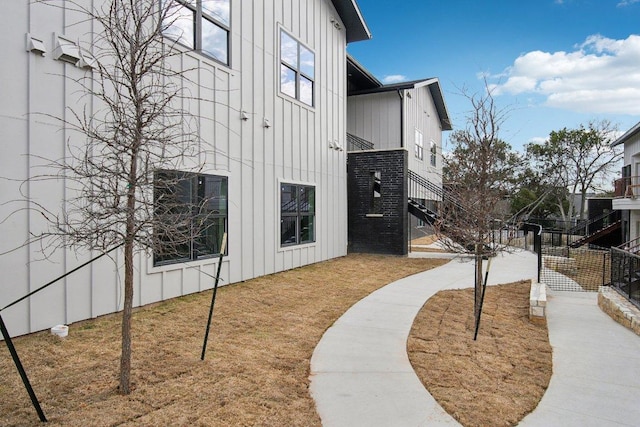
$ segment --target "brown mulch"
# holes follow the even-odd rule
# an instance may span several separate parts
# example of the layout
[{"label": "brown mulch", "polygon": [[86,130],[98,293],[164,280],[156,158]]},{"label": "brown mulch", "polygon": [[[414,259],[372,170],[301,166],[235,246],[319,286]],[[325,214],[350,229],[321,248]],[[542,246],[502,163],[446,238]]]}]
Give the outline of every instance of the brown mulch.
[{"label": "brown mulch", "polygon": [[475,327],[473,312],[474,289],[441,291],[428,300],[416,318],[408,342],[408,353],[413,366],[424,385],[445,410],[465,426],[514,426],[527,414],[535,408],[548,386],[552,371],[552,352],[548,339],[546,325],[535,325],[528,320],[528,311],[530,281],[487,287],[477,342],[473,340]]},{"label": "brown mulch", "polygon": [[[174,299],[135,310],[133,324],[133,392],[126,397],[117,393],[120,346],[120,314],[111,315],[70,325],[68,337],[60,339],[45,331],[15,339],[15,345],[51,426],[150,426],[161,425],[196,426],[320,426],[320,421],[309,393],[309,361],[315,347],[325,330],[353,304],[381,286],[403,277],[444,264],[445,260],[421,259],[368,255],[351,255],[344,257],[220,288],[217,297],[206,360],[199,360],[212,291]],[[41,425],[6,348],[3,344],[0,349],[0,426]]]},{"label": "brown mulch", "polygon": [[[308,389],[310,356],[325,330],[353,304],[376,289],[402,277],[442,265],[448,261],[368,255],[352,255],[219,288],[205,362],[199,359],[211,295],[209,291],[139,308],[134,315],[133,391],[128,397],[117,394],[120,341],[120,314],[111,315],[70,325],[69,336],[61,340],[44,331],[15,339],[15,344],[51,426],[153,426],[157,425],[202,426],[320,426],[320,421]],[[527,319],[528,285],[516,284],[489,287],[478,341],[472,341],[472,290],[440,292],[429,300],[416,319],[408,345],[411,361],[428,389],[445,408],[465,425],[513,425],[536,405],[548,383],[551,370],[551,354],[545,327],[531,325]],[[41,425],[5,347],[0,345],[0,426]]]}]

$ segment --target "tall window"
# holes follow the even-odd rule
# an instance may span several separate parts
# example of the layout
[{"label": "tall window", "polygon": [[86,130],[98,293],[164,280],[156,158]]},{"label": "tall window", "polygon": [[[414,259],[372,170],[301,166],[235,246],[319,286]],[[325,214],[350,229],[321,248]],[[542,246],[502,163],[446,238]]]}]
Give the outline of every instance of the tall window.
[{"label": "tall window", "polygon": [[281,246],[287,246],[315,242],[315,188],[312,186],[308,186],[289,184],[281,184]]},{"label": "tall window", "polygon": [[[231,0],[173,0],[165,21],[164,35],[191,49],[199,51],[225,64],[229,64],[230,3]],[[168,0],[164,0],[165,5]]]},{"label": "tall window", "polygon": [[415,131],[415,157],[421,160],[423,160],[424,153],[423,155],[424,148],[423,141],[423,136],[421,132],[417,129]]},{"label": "tall window", "polygon": [[314,81],[315,59],[315,54],[283,30],[280,31],[280,91],[284,94],[296,99],[310,106],[314,106]]},{"label": "tall window", "polygon": [[154,178],[154,186],[155,232],[160,243],[154,252],[154,265],[160,265],[206,258],[220,253],[220,246],[223,234],[227,228],[227,220],[228,204],[227,200],[228,186],[227,177],[171,171],[157,171]]},{"label": "tall window", "polygon": [[430,141],[430,162],[431,166],[436,166],[436,162],[437,146],[435,142],[434,141]]},{"label": "tall window", "polygon": [[382,203],[381,184],[382,176],[380,171],[370,171],[370,177],[371,197],[369,213],[372,214],[382,214]]}]

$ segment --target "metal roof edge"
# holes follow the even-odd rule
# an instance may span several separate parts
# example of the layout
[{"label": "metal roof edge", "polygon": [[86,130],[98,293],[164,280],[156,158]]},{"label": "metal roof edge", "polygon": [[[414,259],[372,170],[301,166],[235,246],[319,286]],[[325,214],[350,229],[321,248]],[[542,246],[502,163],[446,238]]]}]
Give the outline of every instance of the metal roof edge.
[{"label": "metal roof edge", "polygon": [[346,37],[347,43],[371,39],[371,33],[363,17],[356,0],[330,0],[345,25]]},{"label": "metal roof edge", "polygon": [[623,144],[629,139],[635,135],[636,134],[640,132],[640,122],[639,122],[621,136],[610,144],[611,146],[615,146]]}]

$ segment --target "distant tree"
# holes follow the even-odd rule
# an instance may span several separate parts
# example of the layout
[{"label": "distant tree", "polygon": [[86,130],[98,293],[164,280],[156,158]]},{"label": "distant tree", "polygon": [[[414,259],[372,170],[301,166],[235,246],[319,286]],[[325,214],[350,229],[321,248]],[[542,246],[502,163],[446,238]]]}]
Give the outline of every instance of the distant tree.
[{"label": "distant tree", "polygon": [[539,172],[529,167],[524,167],[518,178],[519,186],[515,191],[511,198],[511,213],[514,218],[520,218],[525,215],[534,218],[545,218],[561,213],[556,200],[560,198],[568,201],[563,206],[564,209],[569,200],[566,197],[567,190],[556,186],[549,185],[545,183]]},{"label": "distant tree", "polygon": [[[574,209],[574,194],[581,194],[581,201],[578,211],[578,219],[584,219],[587,191],[605,191],[602,183],[608,183],[612,174],[616,169],[618,160],[622,157],[622,151],[617,147],[612,147],[611,143],[616,129],[609,121],[591,121],[586,128],[582,125],[577,129],[563,129],[551,132],[548,140],[543,143],[531,143],[527,145],[526,150],[528,156],[531,160],[531,166],[539,171],[542,184],[564,189],[555,193],[556,203],[564,221],[570,220]],[[568,199],[568,210],[565,206]]]},{"label": "distant tree", "polygon": [[186,80],[185,71],[175,71],[169,65],[171,57],[177,54],[163,36],[163,31],[174,21],[172,1],[142,0],[106,0],[95,5],[67,0],[63,3],[53,1],[53,6],[72,9],[95,26],[93,33],[85,35],[91,41],[82,47],[81,54],[93,67],[82,77],[71,81],[81,92],[86,102],[70,109],[72,119],[58,118],[71,135],[64,158],[48,160],[55,173],[38,175],[31,180],[64,179],[66,196],[60,213],[48,206],[36,206],[50,222],[50,229],[34,238],[46,240],[46,248],[50,250],[65,247],[105,251],[123,244],[124,272],[124,296],[119,391],[125,395],[131,392],[131,321],[134,285],[134,254],[179,254],[208,224],[205,210],[206,200],[201,199],[194,203],[183,198],[189,184],[189,172],[198,171],[203,165],[204,157],[193,118],[184,108],[190,99],[184,96],[182,86]]},{"label": "distant tree", "polygon": [[[509,109],[500,109],[495,103],[489,88],[481,95],[473,95],[465,94],[471,105],[465,128],[452,133],[449,140],[454,148],[444,157],[443,178],[449,202],[445,201],[445,206],[440,219],[436,224],[435,229],[448,249],[457,252],[470,252],[475,255],[477,264],[476,285],[476,297],[480,295],[482,284],[482,257],[506,248],[506,241],[500,246],[493,244],[493,234],[497,224],[501,224],[510,218],[510,209],[508,199],[515,186],[521,159],[499,135],[500,129],[507,117]],[[478,299],[476,300],[476,317],[479,309]]]}]

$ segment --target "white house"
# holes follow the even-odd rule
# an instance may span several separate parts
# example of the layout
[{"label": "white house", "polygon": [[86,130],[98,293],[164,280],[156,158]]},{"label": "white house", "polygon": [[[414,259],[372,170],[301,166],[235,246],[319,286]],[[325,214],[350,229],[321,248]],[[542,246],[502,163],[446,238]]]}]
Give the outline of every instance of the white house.
[{"label": "white house", "polygon": [[[194,70],[191,89],[202,101],[192,108],[203,118],[199,135],[213,155],[197,177],[204,190],[217,192],[220,204],[219,231],[228,231],[228,253],[222,265],[222,283],[231,283],[345,255],[347,251],[347,151],[334,148],[346,146],[347,122],[347,44],[371,37],[355,0],[245,1],[236,0],[180,1],[180,26],[166,31],[167,41],[179,40],[182,68]],[[65,198],[66,185],[54,183],[23,184],[34,175],[34,159],[64,156],[68,138],[78,138],[47,116],[66,118],[70,108],[91,113],[92,104],[80,104],[78,90],[69,80],[93,72],[78,50],[79,41],[89,44],[92,25],[63,1],[56,8],[39,2],[11,1],[3,5],[1,49],[4,64],[0,84],[1,177],[0,269],[5,272],[0,287],[0,308],[99,254],[57,250],[50,259],[42,261],[37,246],[14,248],[44,226],[39,214],[11,201],[25,199],[56,208]],[[116,253],[112,259],[104,258],[1,313],[13,336],[118,311],[122,308],[122,253]],[[179,257],[138,256],[135,265],[134,307],[211,288],[213,275],[216,270],[215,246],[201,253],[190,247]],[[294,193],[304,197],[314,209],[282,209]],[[428,168],[430,142],[441,142],[429,128],[422,129]],[[407,130],[406,141],[413,141],[413,128]]]},{"label": "white house", "polygon": [[[345,52],[348,43],[370,39],[370,33],[355,0],[246,1],[234,0],[174,0],[179,19],[164,32],[165,47],[181,52],[175,66],[188,71],[190,79],[180,83],[193,95],[187,108],[199,120],[198,136],[208,156],[197,173],[166,169],[156,173],[185,175],[190,190],[176,189],[179,198],[188,198],[201,192],[215,196],[214,226],[174,254],[140,254],[135,261],[134,307],[212,288],[219,257],[221,233],[228,233],[227,253],[222,262],[222,284],[237,282],[345,255],[349,249],[406,254],[410,212],[428,221],[441,197],[441,133],[452,128],[437,78],[384,86]],[[37,245],[19,246],[33,234],[41,233],[46,224],[38,211],[29,209],[25,199],[54,211],[69,200],[70,180],[34,181],[29,178],[48,172],[40,167],[41,160],[67,157],[69,146],[86,144],[86,139],[52,118],[71,119],[71,111],[93,113],[96,107],[72,81],[91,75],[94,58],[83,47],[96,48],[93,22],[64,0],[53,6],[40,2],[8,1],[0,17],[3,33],[0,45],[4,63],[0,85],[0,136],[3,144],[0,159],[0,267],[5,275],[0,285],[0,309],[100,254],[58,249],[46,260]],[[12,335],[18,335],[119,311],[123,306],[123,255],[118,249],[109,257],[103,257],[1,313]],[[351,235],[351,228],[373,244],[360,245]],[[359,204],[363,214],[351,215],[351,207]]]}]

